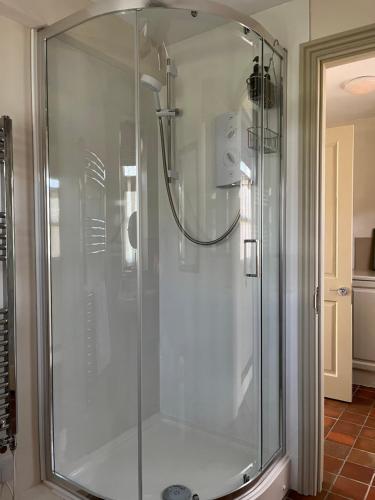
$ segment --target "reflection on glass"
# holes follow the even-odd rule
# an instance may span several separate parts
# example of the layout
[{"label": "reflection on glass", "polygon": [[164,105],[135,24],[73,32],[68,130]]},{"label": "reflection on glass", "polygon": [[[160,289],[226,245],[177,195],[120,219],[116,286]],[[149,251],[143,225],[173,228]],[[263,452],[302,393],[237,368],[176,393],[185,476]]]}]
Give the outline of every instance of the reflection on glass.
[{"label": "reflection on glass", "polygon": [[60,221],[60,214],[59,191],[60,183],[58,179],[53,179],[51,178],[49,183],[50,189],[50,221],[51,243],[51,257],[56,258],[60,257],[60,229],[59,225]]},{"label": "reflection on glass", "polygon": [[120,147],[120,161],[121,167],[120,178],[122,221],[121,227],[122,241],[122,267],[124,272],[129,271],[136,270],[136,241],[137,237],[136,232],[136,213],[137,205],[136,184],[137,168],[136,163],[135,140],[135,125],[134,121],[128,120],[121,124]]}]

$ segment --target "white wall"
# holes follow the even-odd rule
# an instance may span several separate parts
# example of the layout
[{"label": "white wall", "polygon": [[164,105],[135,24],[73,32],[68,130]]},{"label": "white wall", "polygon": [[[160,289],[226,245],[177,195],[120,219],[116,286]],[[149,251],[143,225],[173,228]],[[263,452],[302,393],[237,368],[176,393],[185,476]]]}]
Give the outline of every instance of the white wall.
[{"label": "white wall", "polygon": [[30,76],[30,34],[29,29],[0,16],[0,56],[2,62],[0,104],[0,113],[9,115],[13,119],[14,135],[14,197],[15,229],[17,305],[17,364],[18,443],[16,465],[18,479],[16,491],[19,493],[37,483],[39,479],[37,404],[36,334],[35,323],[34,241],[33,224],[33,167],[32,154]]},{"label": "white wall", "polygon": [[367,25],[375,23],[375,9],[373,0],[357,0],[354,2],[350,0],[310,0],[311,6],[311,38],[315,39]]}]

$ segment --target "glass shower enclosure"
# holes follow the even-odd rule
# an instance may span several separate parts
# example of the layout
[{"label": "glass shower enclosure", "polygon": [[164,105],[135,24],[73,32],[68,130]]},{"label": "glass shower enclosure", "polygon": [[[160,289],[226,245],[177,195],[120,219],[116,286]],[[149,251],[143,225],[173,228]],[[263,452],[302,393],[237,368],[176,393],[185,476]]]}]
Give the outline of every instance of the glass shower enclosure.
[{"label": "glass shower enclosure", "polygon": [[264,471],[283,455],[283,203],[285,51],[256,22],[222,6],[199,1],[199,10],[179,7],[177,2],[103,1],[84,11],[37,32],[35,39],[35,120],[37,127],[36,205],[41,414],[42,454],[45,478],[81,498],[121,500],[205,500],[236,497],[249,490]]}]

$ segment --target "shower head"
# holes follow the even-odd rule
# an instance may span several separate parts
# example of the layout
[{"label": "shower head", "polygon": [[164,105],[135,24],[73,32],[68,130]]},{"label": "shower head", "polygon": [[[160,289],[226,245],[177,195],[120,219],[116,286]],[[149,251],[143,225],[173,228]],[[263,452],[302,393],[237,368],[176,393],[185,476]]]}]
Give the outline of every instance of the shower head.
[{"label": "shower head", "polygon": [[154,95],[155,105],[157,111],[161,109],[160,98],[159,94],[162,87],[162,83],[158,80],[152,76],[147,74],[143,74],[141,77],[141,83],[147,88],[152,91]]},{"label": "shower head", "polygon": [[143,74],[141,77],[141,82],[150,89],[154,91],[155,92],[159,93],[162,87],[162,83],[158,80],[152,76],[147,74]]}]

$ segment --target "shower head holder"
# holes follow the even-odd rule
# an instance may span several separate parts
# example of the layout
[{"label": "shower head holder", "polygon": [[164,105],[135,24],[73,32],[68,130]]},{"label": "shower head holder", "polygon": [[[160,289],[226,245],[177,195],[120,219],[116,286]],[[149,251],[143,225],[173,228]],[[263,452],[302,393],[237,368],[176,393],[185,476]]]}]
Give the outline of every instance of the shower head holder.
[{"label": "shower head holder", "polygon": [[176,78],[178,75],[177,67],[176,66],[172,60],[168,59],[166,70],[167,74],[170,74],[172,77]]},{"label": "shower head holder", "polygon": [[156,112],[157,117],[163,118],[165,117],[170,118],[174,118],[181,115],[181,111],[177,108],[171,108],[173,109],[164,108],[166,109],[161,109],[157,111]]}]

